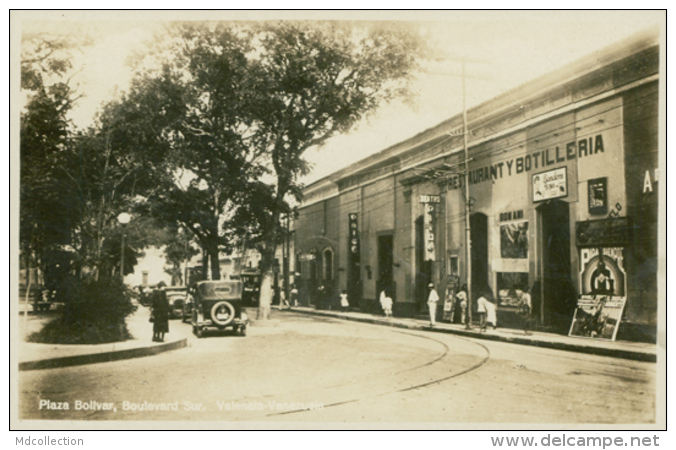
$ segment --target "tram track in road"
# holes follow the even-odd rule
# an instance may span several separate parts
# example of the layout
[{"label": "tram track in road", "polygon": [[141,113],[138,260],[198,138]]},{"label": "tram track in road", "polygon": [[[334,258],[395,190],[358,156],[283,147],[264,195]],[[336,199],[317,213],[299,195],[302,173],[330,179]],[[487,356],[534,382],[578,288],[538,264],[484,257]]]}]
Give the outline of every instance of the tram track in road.
[{"label": "tram track in road", "polygon": [[[490,359],[490,349],[481,343],[462,337],[453,336],[452,339],[466,342],[482,348],[485,353],[484,357],[474,364],[456,373],[406,387],[354,398],[346,400],[334,402],[322,405],[322,408],[331,408],[349,404],[359,403],[361,401],[414,390],[423,388],[457,378],[477,370],[487,363]],[[442,355],[430,361],[420,365],[397,372],[393,375],[398,375],[432,366],[437,363],[448,357],[450,352],[450,348],[446,343],[432,337],[418,334],[398,331],[392,331],[401,334],[429,340],[441,345],[444,349]],[[312,407],[266,414],[264,417],[287,416],[293,414],[299,414],[313,411]]]}]

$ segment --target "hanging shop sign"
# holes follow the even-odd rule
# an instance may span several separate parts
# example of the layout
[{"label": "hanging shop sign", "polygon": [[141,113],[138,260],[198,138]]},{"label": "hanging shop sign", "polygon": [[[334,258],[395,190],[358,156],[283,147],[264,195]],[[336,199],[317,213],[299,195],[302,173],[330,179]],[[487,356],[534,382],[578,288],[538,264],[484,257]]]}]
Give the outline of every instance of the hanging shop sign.
[{"label": "hanging shop sign", "polygon": [[586,248],[580,250],[580,275],[581,293],[569,332],[570,336],[609,340],[615,340],[626,301],[626,275],[624,267],[624,247],[602,247],[600,248]]},{"label": "hanging shop sign", "polygon": [[440,203],[440,196],[438,195],[420,195],[420,203],[432,203],[436,204]]},{"label": "hanging shop sign", "polygon": [[348,243],[350,255],[359,255],[359,244],[358,215],[357,213],[348,213],[349,236]]},{"label": "hanging shop sign", "polygon": [[579,222],[576,223],[576,245],[579,247],[604,247],[621,246],[629,244],[631,228],[628,217],[614,217],[612,218]]},{"label": "hanging shop sign", "polygon": [[607,177],[588,180],[588,210],[590,214],[606,214],[608,209],[607,200],[608,196],[607,189]]},{"label": "hanging shop sign", "polygon": [[[439,196],[435,196],[421,195],[420,198],[424,208],[424,260],[429,261],[436,261],[435,237],[433,220],[439,200]],[[428,200],[424,202],[423,200]]]},{"label": "hanging shop sign", "polygon": [[566,166],[549,171],[532,175],[533,202],[538,202],[567,196],[567,175]]}]

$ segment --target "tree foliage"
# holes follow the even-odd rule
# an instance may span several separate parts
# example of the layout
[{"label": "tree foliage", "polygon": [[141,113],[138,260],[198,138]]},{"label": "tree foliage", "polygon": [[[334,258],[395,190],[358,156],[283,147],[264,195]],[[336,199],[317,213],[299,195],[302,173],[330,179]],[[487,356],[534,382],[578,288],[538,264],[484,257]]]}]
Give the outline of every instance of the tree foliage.
[{"label": "tree foliage", "polygon": [[158,196],[155,209],[168,219],[172,217],[192,230],[213,258],[220,248],[244,238],[261,252],[264,277],[261,295],[261,316],[266,318],[269,307],[274,253],[285,233],[280,219],[293,213],[292,203],[301,199],[302,185],[299,180],[310,168],[303,155],[310,148],[322,145],[335,134],[347,132],[381,104],[409,94],[409,83],[420,59],[425,57],[425,48],[416,32],[393,23],[281,22],[259,24],[210,22],[178,24],[169,28],[149,54],[140,59],[139,84],[152,89],[158,85],[185,107],[161,133],[171,150],[177,171],[188,175],[189,183],[185,188],[175,182]]}]

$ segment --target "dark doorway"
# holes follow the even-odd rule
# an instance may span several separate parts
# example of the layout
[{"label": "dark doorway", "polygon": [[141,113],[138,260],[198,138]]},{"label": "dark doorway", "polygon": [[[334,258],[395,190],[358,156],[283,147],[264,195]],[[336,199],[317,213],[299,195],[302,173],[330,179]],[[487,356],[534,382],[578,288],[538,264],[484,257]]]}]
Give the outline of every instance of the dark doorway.
[{"label": "dark doorway", "polygon": [[470,218],[471,257],[472,259],[471,276],[472,284],[471,288],[473,299],[476,299],[486,291],[490,289],[488,281],[488,221],[487,216],[481,213],[473,213]]},{"label": "dark doorway", "polygon": [[307,261],[306,265],[308,274],[306,289],[308,293],[309,303],[310,306],[317,305],[318,290],[317,275],[317,263],[315,259]]},{"label": "dark doorway", "polygon": [[353,253],[349,248],[348,259],[347,284],[347,292],[350,305],[363,307],[362,300],[362,287],[360,265],[360,255],[358,250]]},{"label": "dark doorway", "polygon": [[541,288],[543,305],[544,309],[542,313],[545,325],[554,327],[556,331],[563,332],[567,330],[570,325],[576,305],[576,295],[571,276],[569,204],[562,201],[556,200],[547,202],[538,207],[540,218],[541,229],[540,247],[542,251],[542,259],[541,274],[542,284]]},{"label": "dark doorway", "polygon": [[334,276],[333,272],[334,262],[334,253],[332,249],[328,248],[323,251],[322,266],[323,275],[322,276],[323,279],[324,309],[332,309],[337,298],[337,293],[334,292]]},{"label": "dark doorway", "polygon": [[382,235],[378,237],[378,277],[376,281],[377,287],[377,298],[383,290],[395,301],[395,298],[393,272],[393,235]]},{"label": "dark doorway", "polygon": [[432,261],[424,261],[425,250],[424,243],[425,243],[424,234],[424,218],[421,216],[415,220],[415,252],[416,262],[415,289],[416,301],[419,313],[427,311],[428,284],[432,281]]}]

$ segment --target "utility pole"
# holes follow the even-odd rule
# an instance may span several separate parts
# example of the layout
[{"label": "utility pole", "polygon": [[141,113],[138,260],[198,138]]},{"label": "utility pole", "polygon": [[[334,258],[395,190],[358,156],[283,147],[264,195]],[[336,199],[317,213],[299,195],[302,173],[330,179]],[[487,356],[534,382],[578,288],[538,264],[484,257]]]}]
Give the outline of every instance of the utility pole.
[{"label": "utility pole", "polygon": [[472,278],[471,243],[470,209],[469,182],[468,184],[469,176],[468,133],[467,120],[465,62],[463,59],[462,64],[462,81],[463,113],[463,141],[465,166],[464,175],[465,207],[465,237],[466,259],[466,268],[467,272],[466,276],[467,284],[467,313],[466,328],[471,330],[472,314]]},{"label": "utility pole", "polygon": [[[463,131],[464,169],[463,190],[465,205],[465,247],[467,298],[466,329],[471,329],[472,313],[472,259],[471,224],[470,220],[471,212],[471,203],[469,191],[469,160],[467,108],[466,103],[466,80],[468,77],[465,71],[467,62],[486,64],[487,61],[476,60],[462,57],[452,59],[462,62],[462,70],[460,75],[462,79]],[[457,77],[457,74],[435,71],[426,71],[432,75],[449,76]],[[489,80],[489,78],[478,76],[470,76],[469,78],[485,80]]]}]

